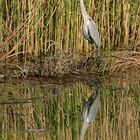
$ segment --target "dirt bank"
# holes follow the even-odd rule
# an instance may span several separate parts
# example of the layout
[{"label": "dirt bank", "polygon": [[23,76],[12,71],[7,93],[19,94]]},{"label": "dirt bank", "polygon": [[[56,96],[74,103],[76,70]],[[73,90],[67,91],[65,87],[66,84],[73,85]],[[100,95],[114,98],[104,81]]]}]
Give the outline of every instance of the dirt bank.
[{"label": "dirt bank", "polygon": [[53,56],[48,56],[46,57],[42,60],[32,61],[28,60],[26,63],[22,64],[15,64],[15,62],[8,62],[8,61],[1,63],[0,68],[0,79],[7,78],[18,78],[39,77],[62,77],[66,75],[70,75],[77,74],[75,75],[86,74],[90,74],[101,75],[105,74],[112,75],[120,75],[128,73],[132,75],[136,75],[140,73],[140,52],[130,51],[122,51],[118,52],[114,51],[116,52],[107,53],[103,53],[97,58],[93,57],[88,57],[84,55],[80,54],[65,53]]}]

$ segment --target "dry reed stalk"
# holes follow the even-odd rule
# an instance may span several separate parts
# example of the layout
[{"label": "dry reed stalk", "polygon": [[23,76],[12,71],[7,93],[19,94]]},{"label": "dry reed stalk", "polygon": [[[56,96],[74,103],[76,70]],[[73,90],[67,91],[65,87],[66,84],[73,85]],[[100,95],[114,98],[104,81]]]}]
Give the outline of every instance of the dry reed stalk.
[{"label": "dry reed stalk", "polygon": [[128,48],[129,34],[129,19],[130,9],[130,5],[128,1],[124,0],[123,1],[123,13],[124,21],[123,22],[124,26],[123,24],[124,28],[124,33],[123,37],[124,35],[123,42],[124,46],[127,46]]}]

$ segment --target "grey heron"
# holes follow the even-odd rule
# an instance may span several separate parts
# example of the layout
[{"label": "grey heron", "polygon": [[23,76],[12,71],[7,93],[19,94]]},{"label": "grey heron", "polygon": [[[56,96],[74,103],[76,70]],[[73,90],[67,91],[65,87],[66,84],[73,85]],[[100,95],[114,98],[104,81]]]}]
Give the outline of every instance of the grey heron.
[{"label": "grey heron", "polygon": [[92,19],[87,12],[85,7],[84,4],[83,0],[80,0],[80,6],[82,14],[83,20],[83,34],[86,40],[90,41],[88,42],[92,44],[95,43],[96,47],[96,51],[99,51],[100,49],[100,37],[99,32],[96,26],[94,21]]},{"label": "grey heron", "polygon": [[87,129],[95,119],[98,112],[99,107],[100,103],[100,90],[98,87],[96,90],[96,94],[92,94],[88,99],[88,101],[84,104],[82,113],[84,122],[83,125],[80,137],[80,140],[84,140],[84,136],[86,132]]}]

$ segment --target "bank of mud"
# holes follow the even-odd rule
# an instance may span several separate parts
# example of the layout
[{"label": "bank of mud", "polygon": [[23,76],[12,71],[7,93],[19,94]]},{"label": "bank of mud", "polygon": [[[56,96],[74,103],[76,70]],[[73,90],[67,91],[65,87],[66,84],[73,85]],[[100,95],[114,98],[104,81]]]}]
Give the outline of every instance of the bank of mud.
[{"label": "bank of mud", "polygon": [[83,74],[90,75],[98,75],[96,76],[105,75],[122,75],[127,73],[131,75],[136,75],[140,73],[140,52],[132,51],[122,51],[118,52],[114,52],[101,54],[100,57],[97,58],[93,56],[92,57],[88,57],[81,54],[66,53],[62,53],[58,55],[50,56],[46,56],[45,58],[32,61],[30,60],[26,61],[26,63],[20,64],[15,64],[14,60],[13,63],[9,61],[3,62],[1,62],[0,67],[0,79],[9,78],[19,78],[40,77],[63,77],[69,75],[79,75]]}]

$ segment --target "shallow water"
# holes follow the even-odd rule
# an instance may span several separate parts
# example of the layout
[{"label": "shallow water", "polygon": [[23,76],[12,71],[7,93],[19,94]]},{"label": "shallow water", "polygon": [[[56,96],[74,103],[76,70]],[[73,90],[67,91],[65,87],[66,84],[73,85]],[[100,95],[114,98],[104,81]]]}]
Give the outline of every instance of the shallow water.
[{"label": "shallow water", "polygon": [[138,80],[131,80],[131,81],[126,78],[116,78],[108,79],[104,78],[100,79],[91,77],[70,78],[70,80],[66,79],[54,79],[48,80],[42,79],[22,80],[18,81],[18,80],[5,81],[0,83],[0,139],[5,140],[46,140],[79,140],[82,127],[83,126],[82,111],[83,106],[90,96],[96,92],[96,88],[100,89],[100,99],[99,104],[100,104],[97,115],[95,119],[87,129],[85,136],[85,140],[136,140],[140,139],[140,112],[139,108],[140,100],[140,84]]}]

